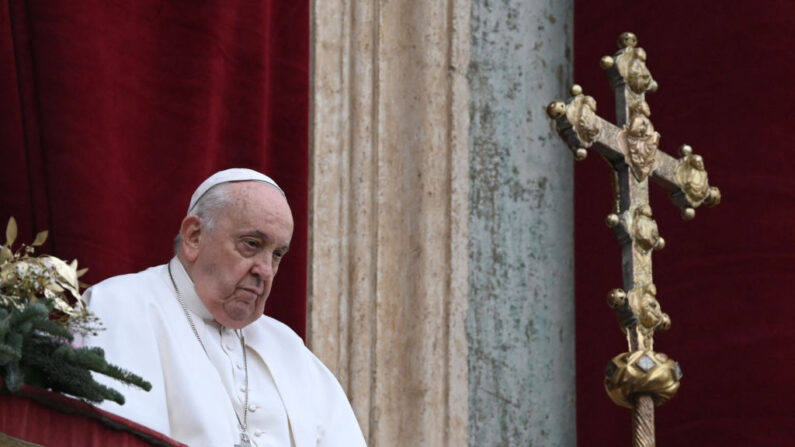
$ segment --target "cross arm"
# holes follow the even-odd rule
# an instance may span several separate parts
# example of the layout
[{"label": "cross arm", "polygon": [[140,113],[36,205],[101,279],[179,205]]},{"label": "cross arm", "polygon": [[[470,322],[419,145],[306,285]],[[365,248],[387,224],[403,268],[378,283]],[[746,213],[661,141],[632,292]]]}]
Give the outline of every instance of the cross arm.
[{"label": "cross arm", "polygon": [[548,115],[555,120],[557,131],[573,152],[577,160],[584,160],[587,156],[587,148],[592,148],[615,166],[623,162],[624,156],[619,147],[618,136],[622,129],[596,115],[596,102],[594,98],[583,94],[582,88],[575,84],[571,89],[572,98],[566,103],[559,101],[552,102],[547,109]]},{"label": "cross arm", "polygon": [[596,115],[596,102],[593,97],[585,95],[578,84],[571,87],[572,98],[566,103],[559,101],[551,102],[547,109],[548,115],[555,120],[557,130],[579,161],[587,157],[587,148],[591,148],[601,155],[618,171],[627,166],[638,183],[648,178],[670,192],[673,203],[682,209],[683,218],[689,220],[695,216],[695,208],[703,204],[710,206],[718,205],[721,197],[719,189],[709,184],[702,156],[693,153],[691,146],[684,145],[680,148],[681,158],[675,158],[657,149],[660,137],[649,119],[648,105],[643,101],[629,109],[629,122],[620,128]]},{"label": "cross arm", "polygon": [[651,177],[652,181],[660,185],[670,192],[672,200],[682,211],[683,218],[690,221],[695,215],[695,208],[703,204],[710,207],[718,204],[721,199],[721,194],[718,188],[709,184],[703,158],[699,155],[695,154],[689,145],[681,145],[680,150],[681,157],[677,159],[663,152],[658,152],[656,164]]}]

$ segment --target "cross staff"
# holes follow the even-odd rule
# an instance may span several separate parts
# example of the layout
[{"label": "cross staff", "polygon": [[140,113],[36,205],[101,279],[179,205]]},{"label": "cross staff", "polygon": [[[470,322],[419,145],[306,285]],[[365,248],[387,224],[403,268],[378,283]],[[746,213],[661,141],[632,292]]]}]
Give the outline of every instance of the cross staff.
[{"label": "cross staff", "polygon": [[649,179],[671,192],[672,201],[682,210],[682,216],[686,221],[695,217],[695,208],[701,205],[714,206],[720,202],[720,190],[709,185],[703,159],[685,144],[680,148],[681,158],[674,158],[658,150],[660,138],[650,119],[650,109],[645,100],[645,93],[656,91],[657,85],[646,65],[646,52],[637,46],[637,37],[631,33],[623,33],[618,40],[620,50],[613,56],[604,56],[599,64],[607,73],[615,94],[617,126],[596,115],[596,101],[592,97],[584,95],[581,87],[575,84],[571,89],[572,98],[566,103],[555,101],[548,105],[547,114],[556,121],[558,132],[573,151],[577,160],[586,159],[588,147],[603,156],[614,168],[616,191],[616,207],[605,221],[619,240],[622,251],[623,289],[615,289],[608,294],[608,304],[617,311],[621,327],[627,336],[629,351],[615,357],[606,368],[605,386],[611,399],[618,404],[633,409],[633,446],[654,447],[654,405],[660,405],[672,397],[678,389],[681,372],[678,364],[664,354],[653,352],[653,332],[668,330],[671,319],[662,311],[656,297],[657,291],[652,279],[651,252],[665,247],[665,240],[660,236],[649,202]]}]

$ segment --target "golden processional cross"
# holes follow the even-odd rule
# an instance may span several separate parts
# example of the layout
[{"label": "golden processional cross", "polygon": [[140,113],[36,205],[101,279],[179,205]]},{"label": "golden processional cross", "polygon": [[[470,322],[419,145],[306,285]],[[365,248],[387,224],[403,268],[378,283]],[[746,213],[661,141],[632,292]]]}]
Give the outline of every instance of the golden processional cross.
[{"label": "golden processional cross", "polygon": [[608,294],[607,303],[617,311],[621,328],[627,336],[629,351],[612,358],[605,371],[605,387],[611,399],[619,405],[633,409],[633,447],[653,447],[655,443],[654,432],[654,406],[668,401],[678,390],[682,374],[679,365],[665,354],[654,351],[653,336],[655,331],[664,331],[670,327],[670,317],[661,311],[652,277],[651,251],[662,249],[665,243],[652,216],[648,191],[649,179],[670,191],[674,203],[681,208],[683,218],[690,221],[695,215],[695,208],[702,204],[713,206],[720,202],[719,188],[709,186],[702,157],[694,154],[689,146],[683,145],[678,160],[657,149],[661,138],[650,120],[650,109],[645,100],[645,92],[655,92],[657,86],[646,65],[646,52],[637,46],[637,37],[631,33],[623,33],[619,38],[619,51],[613,56],[604,56],[599,64],[607,73],[615,94],[617,127],[596,115],[596,102],[592,97],[584,95],[580,86],[574,85],[571,89],[572,98],[566,103],[555,101],[548,105],[547,114],[556,121],[558,132],[573,151],[578,161],[587,157],[587,147],[595,150],[611,164],[615,172],[616,192],[615,210],[607,216],[606,223],[614,232],[621,246],[622,256],[623,289],[615,289]]}]

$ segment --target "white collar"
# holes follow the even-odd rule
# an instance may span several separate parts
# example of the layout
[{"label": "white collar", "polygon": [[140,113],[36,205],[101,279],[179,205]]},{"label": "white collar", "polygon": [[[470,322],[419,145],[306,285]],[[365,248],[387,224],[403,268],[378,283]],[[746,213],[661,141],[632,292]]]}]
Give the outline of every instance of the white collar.
[{"label": "white collar", "polygon": [[207,322],[211,322],[215,320],[212,315],[201,300],[196,293],[193,282],[179,259],[175,255],[169,263],[175,283],[181,295],[185,305],[189,310]]}]

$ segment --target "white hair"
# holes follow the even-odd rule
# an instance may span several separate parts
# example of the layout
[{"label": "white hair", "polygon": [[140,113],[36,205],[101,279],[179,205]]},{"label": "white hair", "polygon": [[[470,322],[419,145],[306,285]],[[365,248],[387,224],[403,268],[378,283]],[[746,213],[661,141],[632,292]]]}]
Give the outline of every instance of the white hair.
[{"label": "white hair", "polygon": [[[191,214],[197,216],[203,227],[203,231],[212,231],[218,214],[230,201],[228,190],[229,181],[214,186],[204,193],[192,209]],[[182,236],[180,230],[175,237],[174,246],[174,253],[178,255],[182,242]]]}]

